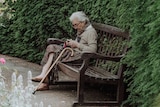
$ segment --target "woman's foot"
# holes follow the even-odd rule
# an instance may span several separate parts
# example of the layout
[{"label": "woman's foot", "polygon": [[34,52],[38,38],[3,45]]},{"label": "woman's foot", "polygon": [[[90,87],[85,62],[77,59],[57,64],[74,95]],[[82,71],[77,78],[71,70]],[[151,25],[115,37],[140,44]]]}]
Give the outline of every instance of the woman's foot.
[{"label": "woman's foot", "polygon": [[40,91],[49,90],[49,85],[45,83],[41,83],[39,87],[38,86],[37,91]]},{"label": "woman's foot", "polygon": [[31,80],[35,82],[40,82],[42,79],[42,77],[38,76],[35,77],[34,76]]},{"label": "woman's foot", "polygon": [[[44,77],[37,76],[31,79],[31,80],[35,82],[40,82],[43,78]],[[43,81],[43,83],[48,83],[49,81],[48,77],[46,77]]]}]

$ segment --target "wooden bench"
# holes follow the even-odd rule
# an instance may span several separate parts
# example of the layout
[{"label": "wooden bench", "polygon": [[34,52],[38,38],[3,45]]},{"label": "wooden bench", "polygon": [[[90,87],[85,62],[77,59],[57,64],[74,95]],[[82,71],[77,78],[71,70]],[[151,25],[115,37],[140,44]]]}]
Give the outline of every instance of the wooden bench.
[{"label": "wooden bench", "polygon": [[[80,105],[84,105],[91,106],[89,105],[102,106],[110,106],[108,105],[116,106],[120,106],[123,100],[124,96],[124,91],[123,74],[125,67],[126,66],[121,63],[121,60],[125,55],[127,51],[127,44],[129,40],[129,33],[115,27],[103,24],[97,23],[93,23],[93,27],[97,30],[98,36],[98,48],[97,53],[83,53],[81,56],[83,63],[78,67],[73,66],[60,62],[58,64],[59,69],[65,73],[65,74],[74,78],[75,78],[77,85],[77,102],[74,103],[73,106]],[[117,90],[116,96],[116,100],[114,101],[88,101],[84,100],[84,91],[85,83],[87,82],[103,84],[111,84],[116,86]],[[53,82],[56,84],[61,83],[63,83],[57,80]]]}]

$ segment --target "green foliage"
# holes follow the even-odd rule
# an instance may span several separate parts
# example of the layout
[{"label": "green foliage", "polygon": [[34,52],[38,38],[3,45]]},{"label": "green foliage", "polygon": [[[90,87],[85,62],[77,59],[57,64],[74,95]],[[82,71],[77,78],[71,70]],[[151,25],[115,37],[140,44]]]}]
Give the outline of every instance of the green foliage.
[{"label": "green foliage", "polygon": [[[65,36],[65,37],[69,38],[72,30],[69,24],[70,24],[68,18],[71,13],[68,13],[66,9],[69,9],[70,6],[63,7],[64,1],[62,4],[59,0],[54,2],[50,0],[51,1],[31,1],[17,0],[19,1],[13,3],[9,0],[7,1],[12,11],[12,13],[13,17],[7,22],[11,22],[9,23],[5,23],[4,33],[0,39],[2,45],[0,51],[4,54],[9,54],[13,56],[17,56],[31,61],[38,62],[41,60],[45,47],[46,39],[50,37],[57,37],[61,38]],[[58,10],[61,8],[61,11]],[[5,31],[6,28],[7,31]],[[5,37],[8,36],[8,38]]]},{"label": "green foliage", "polygon": [[131,66],[135,68],[125,73],[130,77],[129,80],[130,82],[128,91],[130,92],[130,93],[128,100],[132,103],[130,104],[137,105],[138,103],[138,107],[153,107],[152,103],[154,102],[154,99],[160,91],[159,87],[160,85],[159,79],[160,77],[160,72],[159,74],[160,68],[160,54],[159,56],[160,48],[160,37],[159,33],[160,29],[159,25],[160,25],[159,21],[160,17],[159,10],[160,12],[160,6],[158,5],[159,1],[141,0],[135,0],[133,4],[132,1],[129,10],[133,11],[130,11],[131,17],[133,21],[130,21],[131,28],[130,29],[132,38],[131,40],[131,44],[130,44],[132,48],[129,52],[126,59],[128,66]]},{"label": "green foliage", "polygon": [[129,82],[129,86],[128,90],[130,94],[127,101],[133,106],[144,107],[152,107],[155,99],[160,92],[160,84],[159,80],[160,76],[160,37],[160,1],[158,0],[46,0],[37,1],[31,0],[18,0],[13,3],[9,0],[7,0],[9,7],[5,12],[13,15],[11,19],[7,18],[6,16],[1,19],[1,23],[5,26],[0,26],[0,51],[1,53],[19,57],[35,62],[39,63],[44,53],[45,47],[46,39],[50,37],[61,38],[74,38],[74,32],[68,19],[70,15],[74,12],[79,10],[83,11],[88,15],[92,22],[94,21],[107,24],[116,26],[130,31],[131,39],[130,44],[131,48],[128,53],[125,59],[125,62],[131,69],[125,72],[126,77],[126,81]]},{"label": "green foliage", "polygon": [[160,93],[155,99],[154,104],[153,102],[153,107],[160,107]]}]

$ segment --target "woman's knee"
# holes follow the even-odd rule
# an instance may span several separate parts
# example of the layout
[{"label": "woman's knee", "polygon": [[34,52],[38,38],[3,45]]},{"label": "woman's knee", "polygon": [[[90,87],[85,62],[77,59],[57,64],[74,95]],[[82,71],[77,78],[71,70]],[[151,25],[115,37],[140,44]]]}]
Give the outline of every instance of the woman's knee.
[{"label": "woman's knee", "polygon": [[46,49],[46,51],[50,51],[53,50],[54,46],[52,45],[48,45]]}]

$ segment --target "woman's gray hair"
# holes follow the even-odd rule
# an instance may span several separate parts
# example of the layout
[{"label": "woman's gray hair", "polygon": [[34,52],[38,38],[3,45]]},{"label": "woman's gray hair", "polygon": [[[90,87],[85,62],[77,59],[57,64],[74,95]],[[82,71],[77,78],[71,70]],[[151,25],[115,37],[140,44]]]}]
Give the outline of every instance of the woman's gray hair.
[{"label": "woman's gray hair", "polygon": [[72,13],[72,14],[69,19],[70,19],[71,22],[75,19],[77,18],[79,21],[84,22],[89,22],[89,19],[83,11],[79,11]]}]

